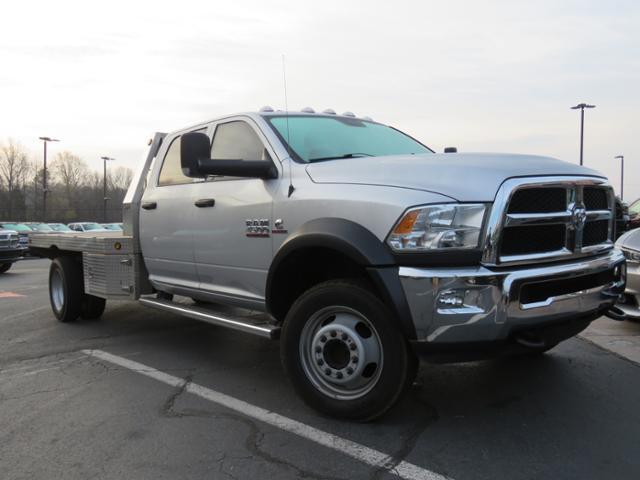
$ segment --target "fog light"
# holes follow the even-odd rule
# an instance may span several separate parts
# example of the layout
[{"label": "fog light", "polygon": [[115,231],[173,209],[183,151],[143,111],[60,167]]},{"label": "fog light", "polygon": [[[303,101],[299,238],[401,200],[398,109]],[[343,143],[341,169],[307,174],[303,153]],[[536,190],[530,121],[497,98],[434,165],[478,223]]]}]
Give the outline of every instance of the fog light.
[{"label": "fog light", "polygon": [[444,308],[455,308],[460,307],[464,305],[464,299],[466,290],[447,290],[440,293],[438,297],[437,302],[438,306]]}]

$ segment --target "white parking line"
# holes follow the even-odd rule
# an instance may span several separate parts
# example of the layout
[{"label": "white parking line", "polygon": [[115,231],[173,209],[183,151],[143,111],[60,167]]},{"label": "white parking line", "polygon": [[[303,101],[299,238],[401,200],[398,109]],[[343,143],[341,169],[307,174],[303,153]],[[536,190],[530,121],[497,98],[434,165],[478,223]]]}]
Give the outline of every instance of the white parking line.
[{"label": "white parking line", "polygon": [[176,388],[185,387],[185,391],[246,416],[289,432],[353,458],[371,466],[385,469],[401,478],[409,480],[444,480],[449,478],[410,463],[403,461],[394,467],[392,456],[379,451],[342,438],[248,403],[244,401],[193,383],[188,382],[184,379],[165,373],[140,363],[99,350],[81,350],[87,355],[103,360],[149,377]]}]

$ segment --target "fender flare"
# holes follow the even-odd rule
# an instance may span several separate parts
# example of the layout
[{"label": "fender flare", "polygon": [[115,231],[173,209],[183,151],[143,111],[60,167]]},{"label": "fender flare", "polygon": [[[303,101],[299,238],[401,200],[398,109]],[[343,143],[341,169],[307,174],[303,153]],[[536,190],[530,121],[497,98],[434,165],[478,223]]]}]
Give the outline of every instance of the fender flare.
[{"label": "fender flare", "polygon": [[266,304],[269,311],[275,295],[275,279],[278,273],[278,268],[289,255],[304,248],[321,247],[339,252],[364,268],[369,278],[382,295],[384,301],[397,315],[401,329],[408,339],[416,339],[416,334],[410,311],[398,273],[398,266],[390,250],[369,230],[357,223],[343,218],[319,218],[305,223],[290,235],[281,246],[273,258],[268,274],[266,286]]}]

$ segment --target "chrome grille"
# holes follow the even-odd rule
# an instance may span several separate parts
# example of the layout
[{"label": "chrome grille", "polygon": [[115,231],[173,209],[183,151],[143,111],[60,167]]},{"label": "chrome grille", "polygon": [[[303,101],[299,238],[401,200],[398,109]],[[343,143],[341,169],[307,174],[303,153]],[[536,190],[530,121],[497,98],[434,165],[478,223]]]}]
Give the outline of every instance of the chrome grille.
[{"label": "chrome grille", "polygon": [[612,247],[614,196],[611,188],[603,179],[584,177],[549,177],[534,179],[515,179],[505,182],[496,196],[487,231],[483,263],[489,265],[522,264],[565,259],[598,253]]},{"label": "chrome grille", "polygon": [[7,248],[17,248],[19,243],[19,236],[15,233],[0,233],[0,247]]}]

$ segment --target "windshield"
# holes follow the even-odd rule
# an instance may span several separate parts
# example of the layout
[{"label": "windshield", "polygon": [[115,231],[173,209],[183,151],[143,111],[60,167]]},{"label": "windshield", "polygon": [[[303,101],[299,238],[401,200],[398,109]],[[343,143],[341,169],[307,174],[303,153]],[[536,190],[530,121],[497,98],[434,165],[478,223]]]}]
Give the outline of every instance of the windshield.
[{"label": "windshield", "polygon": [[52,224],[48,225],[54,230],[57,231],[72,231],[69,227],[63,224]]},{"label": "windshield", "polygon": [[53,230],[49,225],[45,224],[34,224],[30,225],[30,227],[37,231],[41,232],[46,231],[53,231]]},{"label": "windshield", "polygon": [[21,224],[18,224],[6,223],[1,225],[3,229],[10,230],[25,232],[33,231],[32,230],[32,229],[25,225]]},{"label": "windshield", "polygon": [[265,117],[285,143],[288,137],[290,147],[297,159],[308,163],[333,159],[404,154],[416,154],[433,153],[430,149],[403,133],[393,128],[377,123],[356,118],[352,118],[325,116],[269,116]]},{"label": "windshield", "polygon": [[122,230],[122,227],[118,224],[103,224],[102,227],[108,230]]},{"label": "windshield", "polygon": [[81,224],[85,231],[90,230],[104,230],[104,227],[96,223],[84,223],[82,224]]}]

